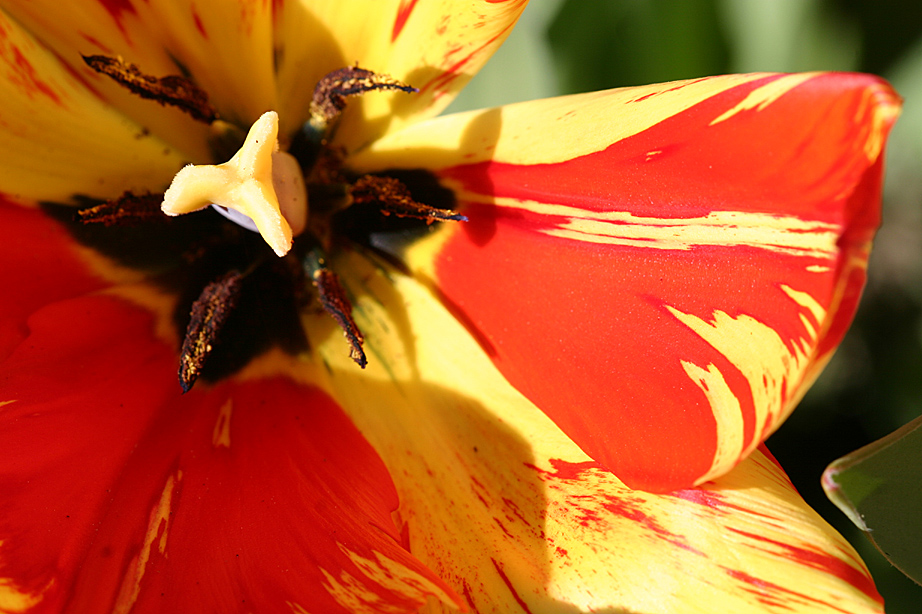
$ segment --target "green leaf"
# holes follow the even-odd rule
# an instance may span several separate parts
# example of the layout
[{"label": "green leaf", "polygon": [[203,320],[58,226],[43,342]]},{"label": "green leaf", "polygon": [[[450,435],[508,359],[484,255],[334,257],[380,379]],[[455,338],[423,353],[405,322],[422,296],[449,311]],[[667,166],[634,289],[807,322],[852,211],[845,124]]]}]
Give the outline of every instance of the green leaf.
[{"label": "green leaf", "polygon": [[823,476],[823,487],[828,497],[860,528],[867,532],[870,539],[891,563],[916,582],[922,584],[922,416],[894,432],[836,461],[827,468]]}]

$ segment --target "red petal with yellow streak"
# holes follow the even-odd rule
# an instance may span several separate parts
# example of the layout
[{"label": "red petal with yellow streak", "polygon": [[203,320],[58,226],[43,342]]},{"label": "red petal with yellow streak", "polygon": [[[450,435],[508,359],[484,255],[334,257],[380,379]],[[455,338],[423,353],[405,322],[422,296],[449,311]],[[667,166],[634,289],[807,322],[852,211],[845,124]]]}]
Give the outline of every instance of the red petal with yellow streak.
[{"label": "red petal with yellow streak", "polygon": [[[437,120],[384,140],[354,162],[358,168],[372,168],[390,158],[395,166],[432,168],[443,183],[454,188],[468,223],[441,231],[407,255],[413,268],[433,277],[446,301],[479,336],[503,373],[593,457],[633,487],[661,491],[696,484],[726,473],[783,422],[840,340],[853,314],[864,280],[867,255],[879,217],[883,142],[899,108],[898,96],[880,79],[863,75],[809,74],[721,77],[543,101]],[[435,133],[457,150],[432,148]]]},{"label": "red petal with yellow streak", "polygon": [[180,396],[175,378],[176,351],[153,338],[152,314],[112,297],[97,295],[58,302],[41,309],[29,321],[30,336],[3,363],[0,414],[0,610],[15,612],[280,612],[413,612],[431,596],[454,603],[455,595],[402,547],[390,515],[398,501],[384,465],[333,401],[319,389],[280,378],[226,383]]}]

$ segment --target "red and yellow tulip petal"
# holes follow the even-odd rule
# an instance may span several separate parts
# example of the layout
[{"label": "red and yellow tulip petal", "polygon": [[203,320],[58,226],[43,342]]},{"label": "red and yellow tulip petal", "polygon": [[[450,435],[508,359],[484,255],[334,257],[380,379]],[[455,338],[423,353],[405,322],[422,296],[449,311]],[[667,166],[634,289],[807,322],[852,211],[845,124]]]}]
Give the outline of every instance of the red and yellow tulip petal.
[{"label": "red and yellow tulip petal", "polygon": [[176,151],[106,105],[79,75],[41,44],[0,9],[0,100],[4,101],[0,115],[0,184],[4,193],[10,196],[67,201],[75,194],[103,197],[118,196],[123,190],[167,182],[183,160]]},{"label": "red and yellow tulip petal", "polygon": [[526,4],[526,0],[344,0],[336,2],[312,0],[290,1],[283,3],[277,39],[283,46],[278,74],[283,127],[294,118],[304,120],[314,85],[327,72],[357,63],[362,67],[397,78],[419,89],[419,94],[369,94],[351,103],[337,134],[337,141],[351,149],[364,144],[388,130],[394,130],[407,123],[435,115],[445,107],[507,37]]},{"label": "red and yellow tulip petal", "polygon": [[[183,50],[169,48],[163,44],[169,34],[150,3],[128,0],[94,0],[64,3],[53,0],[2,0],[0,8],[31,35],[54,58],[53,65],[32,61],[36,74],[44,79],[49,69],[52,75],[63,69],[68,77],[101,101],[116,108],[141,127],[130,130],[145,141],[149,134],[158,137],[183,154],[182,160],[198,162],[211,159],[207,145],[208,127],[174,108],[166,108],[154,101],[142,99],[107,77],[96,73],[86,65],[81,56],[98,54],[121,58],[138,66],[144,73],[158,77],[181,74],[183,69],[175,62]],[[83,130],[95,131],[99,129],[92,118],[73,118],[69,131],[50,141],[60,148],[69,149],[68,135]],[[135,151],[129,147],[112,143],[112,150],[124,152]],[[193,23],[194,17],[190,14],[186,18]],[[49,158],[49,166],[55,159]]]},{"label": "red and yellow tulip petal", "polygon": [[881,612],[881,601],[863,565],[849,545],[804,503],[775,462],[758,451],[728,475],[703,487],[659,495],[631,490],[592,460],[502,376],[480,344],[427,287],[392,270],[372,268],[355,256],[335,262],[347,287],[356,296],[354,316],[365,335],[369,364],[363,373],[353,367],[339,332],[330,326],[328,339],[315,328],[312,340],[330,375],[325,385],[380,454],[395,481],[400,501],[399,514],[412,552],[456,588],[473,612],[712,612],[716,603],[723,612]]},{"label": "red and yellow tulip petal", "polygon": [[0,243],[0,285],[3,289],[3,298],[0,302],[0,362],[29,334],[26,323],[29,316],[43,306],[53,302],[77,296],[100,289],[105,284],[76,262],[71,239],[62,228],[37,210],[11,204],[0,197],[0,217],[4,235]]},{"label": "red and yellow tulip petal", "polygon": [[431,596],[451,603],[457,597],[404,549],[390,517],[397,498],[383,464],[334,402],[317,388],[280,378],[230,382],[179,395],[174,348],[155,340],[153,315],[113,297],[98,295],[55,303],[40,310],[29,320],[30,335],[3,364],[0,436],[0,606],[6,612],[203,612],[414,612]]},{"label": "red and yellow tulip petal", "polygon": [[851,319],[864,281],[867,255],[879,217],[882,147],[899,109],[899,99],[888,85],[874,77],[843,74],[724,76],[556,99],[437,119],[391,135],[350,161],[359,171],[394,167],[430,169],[455,192],[469,223],[446,226],[405,255],[412,268],[431,278],[455,313],[475,331],[501,371],[591,456],[633,487],[661,491],[702,483],[732,469],[780,424],[832,353]]},{"label": "red and yellow tulip petal", "polygon": [[267,110],[278,110],[279,102],[276,95],[275,64],[276,45],[273,21],[276,2],[214,2],[198,0],[169,0],[149,3],[153,22],[159,24],[158,39],[189,73],[198,85],[208,93],[210,100],[217,108],[223,119],[247,128]]}]

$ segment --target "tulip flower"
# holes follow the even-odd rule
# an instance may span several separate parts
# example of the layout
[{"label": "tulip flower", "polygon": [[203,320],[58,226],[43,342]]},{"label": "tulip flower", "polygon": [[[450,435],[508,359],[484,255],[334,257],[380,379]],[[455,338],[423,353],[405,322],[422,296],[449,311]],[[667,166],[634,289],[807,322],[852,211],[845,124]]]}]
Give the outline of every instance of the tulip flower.
[{"label": "tulip flower", "polygon": [[880,612],[881,600],[857,553],[805,504],[761,443],[780,425],[832,354],[855,311],[879,214],[884,145],[901,103],[885,81],[856,74],[738,75],[600,92],[436,117],[510,32],[526,2],[512,0],[242,1],[141,0],[1,0],[0,5],[0,582],[0,611],[21,613],[169,612],[354,613],[439,612]]}]

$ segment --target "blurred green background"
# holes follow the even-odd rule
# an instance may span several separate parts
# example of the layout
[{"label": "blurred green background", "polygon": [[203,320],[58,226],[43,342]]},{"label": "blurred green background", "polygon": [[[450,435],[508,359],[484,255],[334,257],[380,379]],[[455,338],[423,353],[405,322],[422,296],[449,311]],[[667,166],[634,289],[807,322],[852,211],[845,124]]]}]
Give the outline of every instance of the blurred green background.
[{"label": "blurred green background", "polygon": [[890,614],[915,614],[922,610],[922,589],[893,568],[822,492],[819,478],[828,463],[892,431],[922,413],[922,0],[533,0],[506,44],[448,111],[457,111],[570,93],[734,72],[828,70],[864,71],[887,77],[906,100],[903,114],[894,129],[888,149],[883,225],[871,260],[868,286],[854,325],[829,367],[791,418],[767,443],[805,498],[857,548],[869,566]]}]

